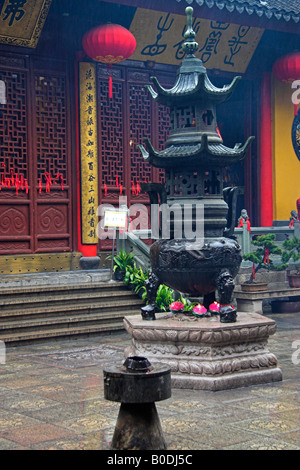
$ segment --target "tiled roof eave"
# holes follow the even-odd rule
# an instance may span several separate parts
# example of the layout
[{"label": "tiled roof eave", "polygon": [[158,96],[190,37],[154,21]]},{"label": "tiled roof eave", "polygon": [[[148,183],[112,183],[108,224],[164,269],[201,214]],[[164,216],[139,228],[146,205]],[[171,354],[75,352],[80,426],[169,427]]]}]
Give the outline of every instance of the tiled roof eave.
[{"label": "tiled roof eave", "polygon": [[162,168],[172,167],[175,165],[191,165],[195,164],[199,166],[207,166],[208,163],[212,164],[217,167],[223,167],[234,163],[244,158],[247,149],[250,145],[254,138],[255,137],[249,137],[243,146],[237,145],[233,148],[228,148],[221,143],[217,144],[209,144],[206,135],[203,135],[201,143],[189,145],[173,145],[164,150],[159,151],[154,149],[149,139],[144,138],[147,150],[141,145],[139,145],[143,158],[149,163],[154,166]]},{"label": "tiled roof eave", "polygon": [[160,85],[156,77],[151,77],[155,87],[155,91],[151,85],[145,85],[154,100],[165,105],[170,106],[183,100],[196,100],[209,98],[212,102],[220,102],[224,101],[230,97],[237,85],[241,77],[237,76],[233,79],[231,83],[220,88],[214,86],[209,79],[206,73],[204,74],[184,74],[180,75],[174,87],[170,89],[166,89]]},{"label": "tiled roof eave", "polygon": [[[299,8],[299,12],[288,10],[278,9],[261,4],[259,5],[255,5],[245,2],[241,3],[237,1],[223,0],[193,0],[200,6],[206,6],[210,8],[216,7],[220,10],[226,10],[230,13],[236,11],[241,14],[246,13],[249,15],[256,15],[261,18],[261,17],[265,16],[268,20],[272,19],[281,20],[288,22],[292,21],[297,24],[300,20],[300,5]],[[193,2],[190,0],[185,0],[186,4],[192,5]],[[180,2],[182,0],[176,0]]]}]

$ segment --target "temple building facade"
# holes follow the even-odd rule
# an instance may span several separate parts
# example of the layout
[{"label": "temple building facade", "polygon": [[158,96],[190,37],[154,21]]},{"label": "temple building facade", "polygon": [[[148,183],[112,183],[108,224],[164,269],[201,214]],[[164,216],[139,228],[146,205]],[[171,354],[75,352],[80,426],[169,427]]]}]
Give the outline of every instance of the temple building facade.
[{"label": "temple building facade", "polygon": [[[219,104],[216,139],[222,140],[226,149],[245,142],[250,135],[255,137],[244,159],[225,169],[223,177],[227,187],[240,187],[237,218],[245,207],[252,225],[268,227],[289,219],[300,197],[299,181],[300,175],[300,53],[299,49],[300,7],[298,0],[163,0],[31,0],[23,1],[1,0],[0,8],[0,274],[31,273],[82,269],[81,259],[103,259],[113,244],[110,238],[99,239],[97,231],[100,215],[99,206],[108,205],[118,208],[120,197],[129,206],[136,204],[150,205],[148,196],[141,188],[143,183],[164,181],[164,174],[158,167],[145,163],[139,147],[145,136],[157,151],[153,158],[158,158],[174,124],[193,127],[193,116],[176,114],[170,119],[167,97],[165,102],[152,100],[145,85],[155,76],[166,90],[173,86],[178,68],[184,57],[182,46],[186,29],[185,7],[190,6],[194,8],[193,25],[199,45],[197,53],[212,80],[207,86],[231,87],[235,76],[242,77],[230,90],[230,99]],[[137,45],[128,59],[109,64],[91,58],[83,46],[84,35],[98,25],[121,25],[133,35]],[[208,130],[211,124],[211,110],[205,109],[201,117]]]}]

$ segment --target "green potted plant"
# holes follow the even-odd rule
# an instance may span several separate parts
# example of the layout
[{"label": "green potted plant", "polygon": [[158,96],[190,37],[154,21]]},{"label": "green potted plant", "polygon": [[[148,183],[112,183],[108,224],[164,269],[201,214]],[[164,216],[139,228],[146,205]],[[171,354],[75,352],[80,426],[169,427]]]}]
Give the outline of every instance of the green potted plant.
[{"label": "green potted plant", "polygon": [[288,264],[284,263],[280,264],[275,263],[272,259],[272,255],[282,256],[283,252],[281,248],[276,245],[275,240],[275,234],[259,235],[255,240],[251,240],[253,245],[257,246],[256,250],[250,253],[243,256],[244,261],[245,260],[253,262],[253,267],[250,279],[241,285],[242,290],[250,292],[257,291],[263,291],[267,290],[268,282],[258,282],[255,280],[257,272],[261,269],[281,271],[287,268]]},{"label": "green potted plant", "polygon": [[164,311],[165,312],[169,310],[169,305],[173,302],[174,298],[174,291],[166,285],[162,284],[163,285],[160,285],[157,292],[156,303],[156,308],[158,312]]},{"label": "green potted plant", "polygon": [[146,290],[145,282],[148,279],[149,273],[148,271],[144,272],[142,268],[143,267],[137,267],[135,263],[132,267],[131,265],[127,267],[124,278],[124,283],[133,290],[141,297]]},{"label": "green potted plant", "polygon": [[[158,289],[157,291],[155,309],[158,312],[165,312],[169,310],[169,305],[173,302],[174,298],[174,292],[172,289],[167,286],[163,284],[161,284]],[[142,296],[143,300],[147,301],[147,291],[145,290]]]},{"label": "green potted plant", "polygon": [[133,289],[133,285],[134,281],[135,273],[137,269],[135,264],[135,262],[133,266],[130,265],[126,267],[125,276],[124,274],[123,280],[126,286]]},{"label": "green potted plant", "polygon": [[114,268],[113,268],[115,275],[115,279],[118,280],[123,280],[125,276],[126,271],[130,268],[134,267],[134,257],[133,253],[126,253],[126,251],[122,250],[120,250],[119,254],[114,257]]},{"label": "green potted plant", "polygon": [[290,287],[295,288],[300,288],[300,239],[295,237],[291,239],[283,241],[283,246],[284,250],[282,254],[282,261],[287,264],[291,259],[293,260],[295,269],[288,272],[288,279]]}]

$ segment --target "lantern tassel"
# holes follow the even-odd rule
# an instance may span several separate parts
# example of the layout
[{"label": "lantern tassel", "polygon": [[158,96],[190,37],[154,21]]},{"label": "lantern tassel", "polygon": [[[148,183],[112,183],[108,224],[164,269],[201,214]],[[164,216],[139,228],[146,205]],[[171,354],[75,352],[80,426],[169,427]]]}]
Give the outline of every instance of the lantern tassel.
[{"label": "lantern tassel", "polygon": [[109,98],[112,99],[112,78],[113,77],[109,76]]},{"label": "lantern tassel", "polygon": [[113,95],[112,88],[112,82],[111,69],[111,65],[110,63],[108,67],[109,69],[109,99],[112,99]]}]

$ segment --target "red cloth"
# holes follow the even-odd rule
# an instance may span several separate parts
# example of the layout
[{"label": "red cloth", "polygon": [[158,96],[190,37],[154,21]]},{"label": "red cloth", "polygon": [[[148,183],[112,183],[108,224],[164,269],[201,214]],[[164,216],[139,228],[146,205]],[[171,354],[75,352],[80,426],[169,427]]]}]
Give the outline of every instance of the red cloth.
[{"label": "red cloth", "polygon": [[[251,231],[251,225],[249,219],[247,219],[247,229],[250,233]],[[241,220],[240,220],[238,228],[242,228],[243,226],[244,219],[242,217]]]}]

